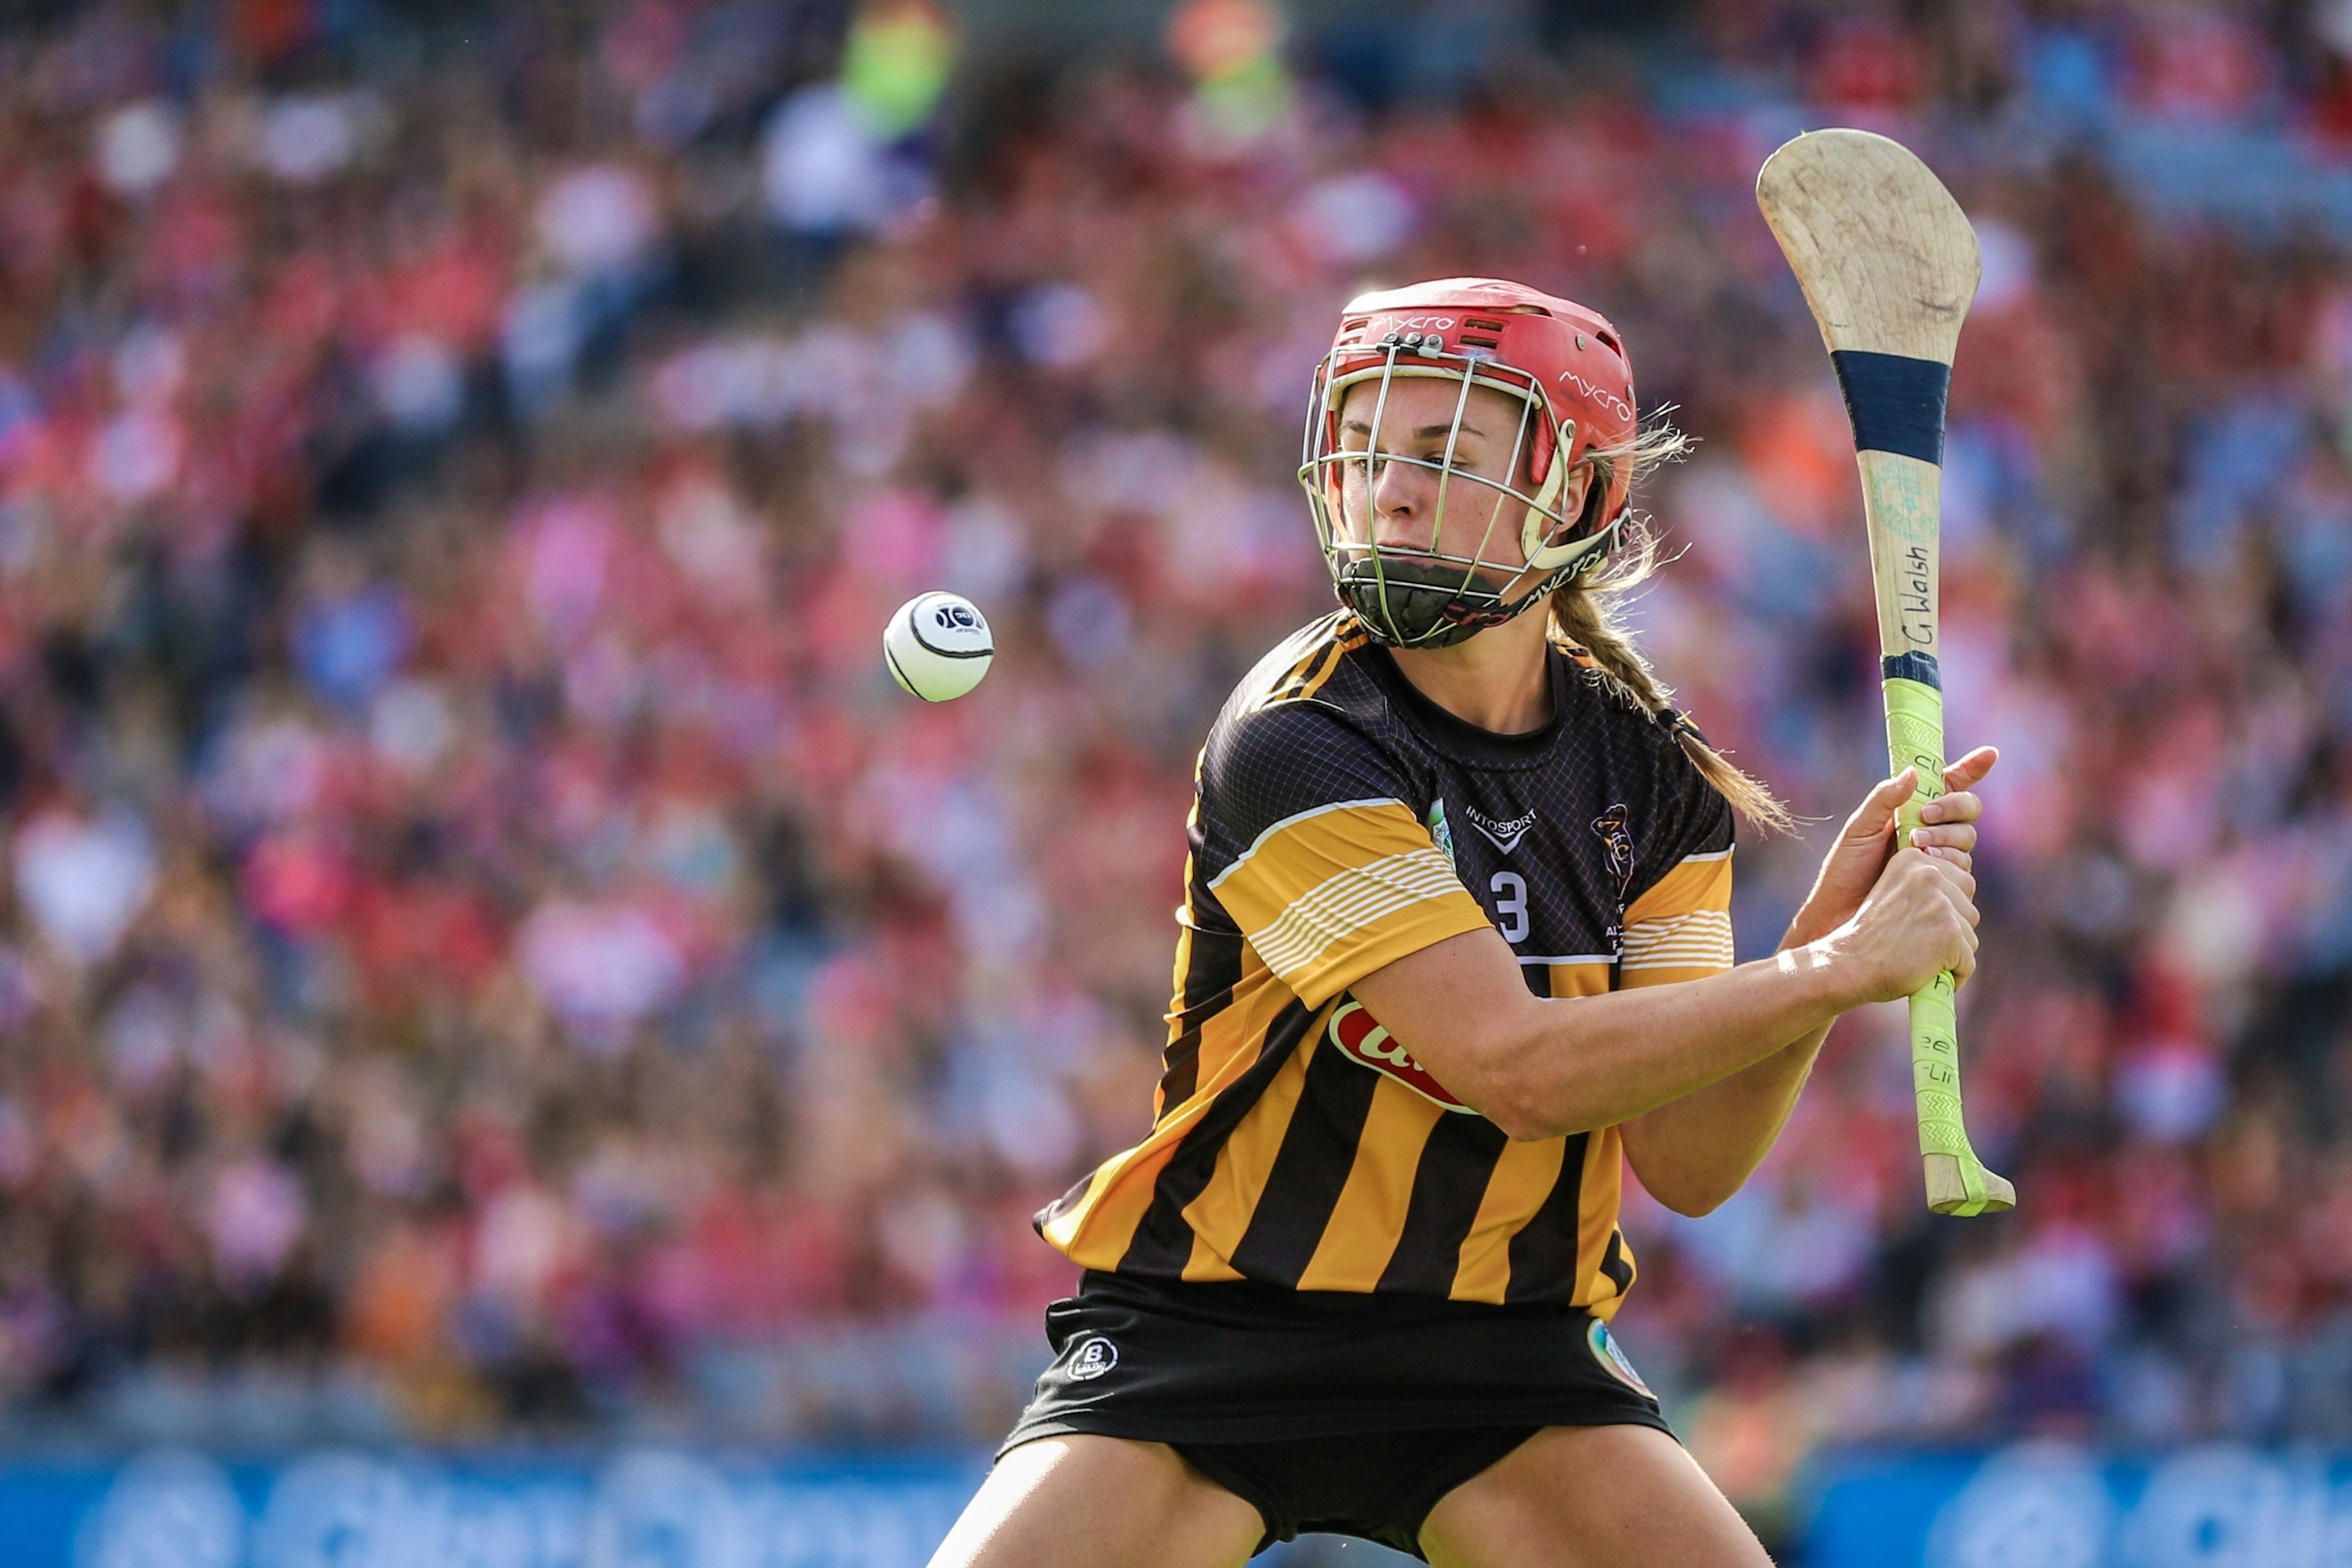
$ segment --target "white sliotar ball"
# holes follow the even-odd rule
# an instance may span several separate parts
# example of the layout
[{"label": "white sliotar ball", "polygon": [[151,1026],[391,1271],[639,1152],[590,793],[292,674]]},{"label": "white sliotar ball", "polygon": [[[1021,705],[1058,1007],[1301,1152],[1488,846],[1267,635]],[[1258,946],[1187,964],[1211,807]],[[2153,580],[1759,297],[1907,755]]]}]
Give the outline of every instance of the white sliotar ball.
[{"label": "white sliotar ball", "polygon": [[898,686],[927,701],[939,702],[961,697],[977,686],[993,659],[992,636],[983,616],[969,600],[950,593],[936,591],[920,595],[893,613],[883,637],[886,661]]}]

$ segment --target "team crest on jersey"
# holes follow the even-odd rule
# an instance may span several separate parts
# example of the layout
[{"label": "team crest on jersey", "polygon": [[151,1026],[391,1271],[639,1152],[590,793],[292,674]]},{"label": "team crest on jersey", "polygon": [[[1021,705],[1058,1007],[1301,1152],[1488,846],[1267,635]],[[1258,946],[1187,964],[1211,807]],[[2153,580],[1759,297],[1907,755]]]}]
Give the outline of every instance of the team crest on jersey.
[{"label": "team crest on jersey", "polygon": [[1654,1400],[1655,1396],[1614,1340],[1604,1321],[1596,1318],[1591,1322],[1587,1334],[1588,1346],[1604,1371],[1644,1396]]},{"label": "team crest on jersey", "polygon": [[1454,845],[1446,816],[1444,803],[1441,797],[1434,801],[1425,820],[1433,841],[1451,865],[1458,867]]},{"label": "team crest on jersey", "polygon": [[1107,1373],[1116,1367],[1118,1358],[1116,1347],[1108,1339],[1093,1338],[1083,1342],[1078,1345],[1067,1369],[1067,1375],[1073,1380],[1090,1381]]},{"label": "team crest on jersey", "polygon": [[1629,814],[1626,806],[1620,804],[1612,805],[1592,822],[1592,829],[1603,843],[1609,871],[1616,882],[1618,898],[1622,903],[1633,874],[1635,849],[1628,829]]},{"label": "team crest on jersey", "polygon": [[1327,1030],[1331,1044],[1349,1058],[1394,1079],[1451,1111],[1471,1112],[1394,1040],[1360,1003],[1349,997],[1334,1011]]},{"label": "team crest on jersey", "polygon": [[1463,813],[1470,823],[1503,854],[1512,853],[1536,822],[1538,813],[1531,809],[1521,816],[1504,822],[1489,818],[1466,805]]}]

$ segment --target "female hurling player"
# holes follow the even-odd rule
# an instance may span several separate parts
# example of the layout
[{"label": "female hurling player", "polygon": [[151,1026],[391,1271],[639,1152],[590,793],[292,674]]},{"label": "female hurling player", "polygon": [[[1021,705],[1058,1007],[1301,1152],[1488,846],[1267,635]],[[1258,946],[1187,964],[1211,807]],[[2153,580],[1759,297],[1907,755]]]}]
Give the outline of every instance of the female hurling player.
[{"label": "female hurling player", "polygon": [[1303,1530],[1360,1535],[1450,1568],[1765,1564],[1758,1540],[1676,1441],[1608,1327],[1637,1275],[1616,1220],[1623,1163],[1669,1208],[1703,1215],[1734,1194],[1773,1143],[1836,1016],[1975,963],[1972,850],[1990,748],[1954,763],[1910,844],[1895,844],[1895,810],[1915,787],[1909,770],[1874,788],[1851,816],[1775,956],[1735,965],[1728,910],[1735,809],[1769,831],[1787,814],[1675,710],[1609,606],[1654,561],[1627,503],[1635,477],[1683,438],[1638,425],[1631,366],[1614,328],[1590,309],[1505,281],[1454,279],[1356,299],[1315,377],[1301,471],[1341,607],[1278,646],[1232,693],[1201,753],[1165,1059],[1151,1130],[1037,1217],[1042,1235],[1083,1268],[1079,1292],[1047,1313],[1055,1359],[934,1568],[1226,1568]]}]

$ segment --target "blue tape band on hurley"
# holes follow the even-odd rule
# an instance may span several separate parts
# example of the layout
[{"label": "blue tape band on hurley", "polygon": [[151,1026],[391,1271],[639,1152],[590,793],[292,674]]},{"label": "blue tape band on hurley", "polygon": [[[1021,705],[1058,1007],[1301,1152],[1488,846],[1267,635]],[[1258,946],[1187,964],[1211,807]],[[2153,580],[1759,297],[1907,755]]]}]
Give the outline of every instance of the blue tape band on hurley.
[{"label": "blue tape band on hurley", "polygon": [[1941,465],[1950,366],[1937,361],[1863,351],[1836,351],[1831,355],[1845,400],[1858,450],[1880,450]]},{"label": "blue tape band on hurley", "polygon": [[1907,679],[1939,691],[1941,688],[1939,666],[1936,656],[1914,651],[1882,658],[1882,679]]}]

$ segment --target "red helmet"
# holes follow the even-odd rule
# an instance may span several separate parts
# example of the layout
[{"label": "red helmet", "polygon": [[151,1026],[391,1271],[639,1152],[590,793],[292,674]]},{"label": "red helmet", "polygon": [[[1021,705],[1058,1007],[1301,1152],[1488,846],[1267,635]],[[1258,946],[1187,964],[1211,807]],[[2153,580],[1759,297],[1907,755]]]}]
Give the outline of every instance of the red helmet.
[{"label": "red helmet", "polygon": [[[1314,506],[1318,528],[1341,599],[1358,611],[1377,640],[1406,646],[1444,646],[1510,618],[1605,553],[1623,516],[1632,479],[1630,462],[1612,465],[1606,490],[1569,517],[1559,506],[1570,472],[1591,453],[1627,447],[1639,431],[1631,367],[1615,330],[1602,316],[1582,306],[1515,283],[1486,279],[1451,279],[1360,296],[1348,305],[1331,349],[1316,374],[1300,476]],[[1393,379],[1432,375],[1465,382],[1455,425],[1472,384],[1518,398],[1523,409],[1508,485],[1453,468],[1449,439],[1445,462],[1389,457],[1501,489],[1526,503],[1518,562],[1487,561],[1483,538],[1468,554],[1444,547],[1442,513],[1428,551],[1404,551],[1335,537],[1332,488],[1338,466],[1364,458],[1339,442],[1339,409],[1348,387],[1378,380],[1381,409]],[[1502,592],[1528,571],[1539,574],[1533,587],[1507,601]]]}]

